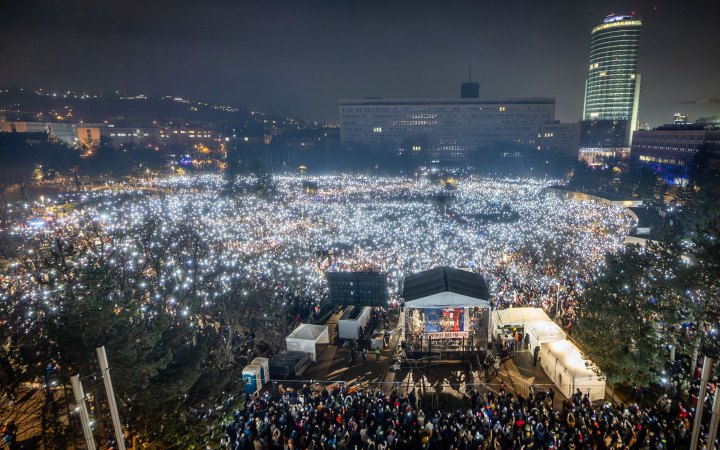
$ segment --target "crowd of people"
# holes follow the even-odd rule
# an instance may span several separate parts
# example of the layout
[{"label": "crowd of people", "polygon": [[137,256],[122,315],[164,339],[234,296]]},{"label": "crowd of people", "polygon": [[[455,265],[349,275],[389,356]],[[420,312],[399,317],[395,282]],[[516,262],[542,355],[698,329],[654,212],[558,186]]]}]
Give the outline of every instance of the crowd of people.
[{"label": "crowd of people", "polygon": [[[9,261],[0,275],[0,287],[7,298],[22,292],[23,300],[39,306],[23,326],[30,326],[58,302],[64,292],[47,288],[27,265],[23,255],[60,241],[80,250],[73,258],[77,267],[93,267],[107,254],[117,255],[109,263],[121,266],[148,295],[148,302],[162,301],[168,310],[182,317],[190,317],[188,296],[206,306],[231,290],[237,279],[248,279],[249,289],[268,291],[279,304],[299,296],[320,301],[327,296],[326,271],[375,270],[387,274],[391,299],[397,300],[405,275],[441,265],[470,268],[485,275],[500,303],[520,298],[552,305],[556,282],[562,282],[563,314],[572,314],[572,300],[588,274],[604,262],[604,255],[621,247],[630,223],[620,208],[575,201],[542,191],[551,181],[524,179],[467,179],[451,195],[458,200],[441,209],[431,201],[440,188],[428,180],[351,176],[317,178],[319,190],[311,196],[301,188],[303,177],[277,177],[275,198],[248,195],[236,198],[219,195],[220,177],[173,177],[146,181],[142,191],[121,188],[95,191],[40,202],[11,230],[21,246],[16,260]],[[83,205],[78,210],[65,209],[64,204]],[[152,271],[145,268],[153,261]]]},{"label": "crowd of people", "polygon": [[[179,321],[193,321],[200,308],[211,307],[216,298],[233,293],[239,279],[243,282],[240,299],[251,290],[268,293],[270,303],[286,306],[291,316],[303,318],[318,312],[319,303],[327,296],[326,272],[337,270],[376,270],[387,274],[391,300],[398,300],[405,275],[441,265],[469,268],[486,276],[497,308],[513,306],[541,306],[571,330],[578,296],[603,264],[605,254],[619,249],[631,224],[621,208],[576,201],[543,192],[551,180],[509,179],[467,179],[451,195],[459,200],[440,208],[431,201],[440,188],[427,180],[349,176],[318,178],[319,190],[311,195],[301,189],[303,178],[279,176],[274,198],[250,195],[234,198],[218,194],[222,179],[210,176],[151,180],[138,192],[96,191],[73,200],[84,206],[61,215],[56,207],[69,199],[45,201],[34,218],[16,225],[11,232],[22,241],[23,252],[0,273],[3,298],[38,306],[17,329],[23,333],[48,316],[64,297],[61,285],[50,288],[39,281],[53,275],[50,271],[31,272],[23,255],[59,241],[72,243],[77,251],[66,259],[79,267],[90,267],[107,257],[109,266],[122,266],[129,285],[136,286],[147,304],[159,303]],[[227,428],[227,446],[241,448],[256,446],[275,448],[510,448],[507,444],[584,448],[588,434],[594,444],[606,438],[592,434],[591,411],[602,412],[579,398],[568,404],[560,419],[536,396],[527,399],[502,392],[478,394],[469,410],[442,413],[428,410],[412,395],[339,390],[318,392],[308,389],[286,391],[277,399],[264,394],[250,400]],[[647,438],[649,425],[628,406],[629,422],[641,425],[636,442]],[[628,439],[623,423],[620,431],[597,422],[603,433]],[[136,312],[145,320],[152,320],[151,311],[141,306]],[[624,417],[625,410],[612,411],[613,417]],[[568,425],[567,417],[574,416],[575,426]]]},{"label": "crowd of people", "polygon": [[555,394],[552,390],[531,391],[527,397],[507,392],[502,384],[498,390],[469,391],[466,406],[452,410],[440,411],[426,406],[422,396],[413,389],[406,393],[371,389],[354,391],[341,384],[322,390],[307,384],[298,389],[279,387],[277,397],[265,392],[247,397],[244,410],[235,412],[232,420],[223,426],[223,446],[234,450],[357,449],[494,449],[618,449],[667,450],[688,448],[692,426],[691,415],[682,405],[662,396],[653,407],[641,408],[634,402],[614,406],[608,403],[594,404],[579,390],[559,406],[554,406]]}]

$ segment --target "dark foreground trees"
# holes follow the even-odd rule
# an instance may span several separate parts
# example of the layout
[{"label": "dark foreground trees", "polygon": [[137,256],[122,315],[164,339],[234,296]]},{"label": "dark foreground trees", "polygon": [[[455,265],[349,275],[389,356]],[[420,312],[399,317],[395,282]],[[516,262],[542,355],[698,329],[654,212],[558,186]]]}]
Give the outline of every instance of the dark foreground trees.
[{"label": "dark foreground trees", "polygon": [[[191,221],[163,234],[164,222],[152,214],[134,228],[106,233],[98,222],[86,217],[78,236],[51,235],[21,242],[11,241],[13,264],[3,267],[3,300],[0,305],[0,418],[11,417],[20,410],[20,403],[31,412],[22,416],[35,427],[38,445],[44,448],[66,448],[80,439],[80,427],[74,409],[69,377],[79,373],[90,403],[96,438],[103,443],[113,433],[95,350],[96,346],[105,345],[123,425],[130,438],[150,448],[200,448],[221,438],[208,432],[236,406],[242,389],[241,370],[258,348],[274,348],[287,329],[283,308],[268,308],[272,293],[248,284],[246,279],[226,281],[219,272],[209,272],[199,265],[207,251],[207,244],[195,230]],[[183,276],[169,277],[168,261],[184,261]],[[222,285],[226,287],[208,303],[202,293]],[[132,239],[143,256],[123,251]],[[254,315],[258,311],[268,311],[267,315]]]},{"label": "dark foreground trees", "polygon": [[588,355],[603,371],[613,383],[620,382],[645,386],[660,379],[667,346],[673,343],[672,331],[676,325],[689,318],[690,306],[675,286],[677,274],[672,270],[679,262],[680,255],[678,249],[664,243],[642,250],[634,247],[608,257],[607,266],[584,295],[578,322],[576,337],[582,342]]},{"label": "dark foreground trees", "polygon": [[643,385],[661,381],[664,377],[662,371],[671,349],[691,357],[704,353],[717,358],[720,314],[720,206],[717,202],[720,185],[716,172],[705,169],[697,171],[688,186],[682,189],[678,197],[679,202],[671,211],[672,222],[646,248],[632,246],[615,255],[609,256],[603,272],[587,290],[582,300],[583,309],[578,322],[577,335],[589,357],[596,362],[612,381]]}]

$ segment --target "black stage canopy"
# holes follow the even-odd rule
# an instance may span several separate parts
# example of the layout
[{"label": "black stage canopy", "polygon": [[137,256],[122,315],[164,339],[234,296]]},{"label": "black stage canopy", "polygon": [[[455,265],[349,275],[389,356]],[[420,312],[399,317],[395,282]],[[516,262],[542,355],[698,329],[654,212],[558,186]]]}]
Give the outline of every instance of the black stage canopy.
[{"label": "black stage canopy", "polygon": [[486,282],[483,276],[469,271],[448,267],[440,267],[412,274],[405,278],[403,293],[403,297],[406,302],[417,299],[444,292],[452,292],[458,294],[489,301],[490,295]]}]

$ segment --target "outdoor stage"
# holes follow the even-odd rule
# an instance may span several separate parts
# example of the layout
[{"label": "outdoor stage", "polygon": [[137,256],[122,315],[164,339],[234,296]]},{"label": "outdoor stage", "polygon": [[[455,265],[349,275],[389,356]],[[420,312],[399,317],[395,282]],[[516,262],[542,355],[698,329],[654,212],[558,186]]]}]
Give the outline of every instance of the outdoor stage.
[{"label": "outdoor stage", "polygon": [[427,357],[432,356],[432,360],[465,360],[468,352],[484,354],[487,350],[488,338],[487,328],[489,309],[484,307],[459,306],[448,308],[429,308],[411,305],[406,305],[405,318],[405,332],[406,354],[409,359]]},{"label": "outdoor stage", "polygon": [[463,361],[472,354],[484,354],[487,350],[489,334],[489,316],[490,312],[489,293],[484,279],[481,275],[463,270],[443,267],[414,274],[406,278],[403,296],[405,300],[404,328],[405,350],[407,359],[430,358],[434,361],[457,360]]}]

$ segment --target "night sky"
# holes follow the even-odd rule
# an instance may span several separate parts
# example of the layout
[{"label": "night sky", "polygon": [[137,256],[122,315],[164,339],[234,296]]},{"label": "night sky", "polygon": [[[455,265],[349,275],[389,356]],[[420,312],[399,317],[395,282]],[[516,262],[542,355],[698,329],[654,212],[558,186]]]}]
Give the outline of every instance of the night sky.
[{"label": "night sky", "polygon": [[645,20],[639,61],[643,80],[639,121],[657,125],[671,121],[673,112],[686,111],[692,121],[702,115],[720,114],[720,104],[679,105],[680,101],[720,97],[720,2],[713,0],[598,1],[578,0],[546,1],[353,1],[349,0],[307,1],[167,0],[163,1],[101,0],[0,0],[0,86],[105,91],[183,96],[272,113],[293,115],[310,120],[337,121],[336,99],[372,96],[395,97],[459,97],[459,84],[467,78],[468,66],[473,65],[473,78],[481,83],[481,97],[556,96],[556,118],[566,122],[580,119],[588,57],[590,27],[610,12],[635,12]]}]

